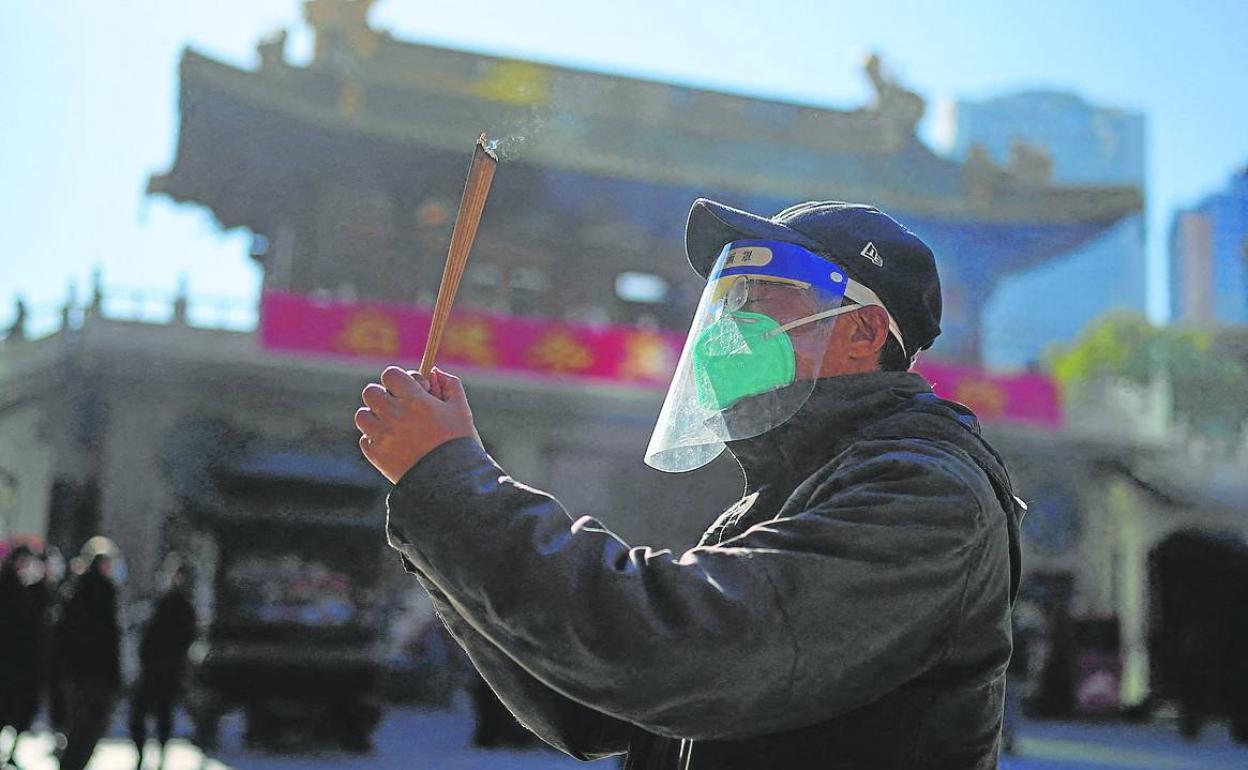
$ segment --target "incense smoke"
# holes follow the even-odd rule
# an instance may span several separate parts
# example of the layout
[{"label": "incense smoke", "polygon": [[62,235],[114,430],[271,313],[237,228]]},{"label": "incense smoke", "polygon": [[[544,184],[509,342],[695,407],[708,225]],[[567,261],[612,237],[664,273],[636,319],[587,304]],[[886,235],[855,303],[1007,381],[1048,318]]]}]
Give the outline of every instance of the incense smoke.
[{"label": "incense smoke", "polygon": [[547,122],[546,110],[534,106],[526,114],[504,122],[498,133],[502,138],[488,140],[487,149],[494,153],[500,162],[512,160],[522,155],[525,147],[536,135],[540,135]]}]

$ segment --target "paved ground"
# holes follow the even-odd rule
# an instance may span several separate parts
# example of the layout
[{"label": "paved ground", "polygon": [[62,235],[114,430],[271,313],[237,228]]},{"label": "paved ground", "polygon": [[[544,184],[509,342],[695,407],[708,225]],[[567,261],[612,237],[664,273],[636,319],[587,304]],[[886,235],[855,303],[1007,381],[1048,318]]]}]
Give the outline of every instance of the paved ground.
[{"label": "paved ground", "polygon": [[1147,770],[1242,770],[1248,767],[1248,746],[1234,745],[1223,725],[1211,725],[1194,744],[1184,741],[1173,724],[1127,725],[1116,723],[1097,724],[1049,722],[1027,724],[1022,732],[1016,756],[1003,756],[1001,766],[1005,770],[1120,770],[1125,768]]},{"label": "paved ground", "polygon": [[[274,756],[242,749],[238,720],[224,724],[222,750],[209,759],[184,740],[172,743],[165,770],[501,770],[566,770],[591,767],[613,770],[617,764],[611,760],[586,765],[552,752],[538,750],[494,752],[468,748],[472,717],[462,700],[450,711],[391,710],[376,735],[376,752],[365,757],[342,754]],[[1197,743],[1182,742],[1172,725],[1081,724],[1047,722],[1030,724],[1023,730],[1019,743],[1019,755],[1002,757],[1002,770],[1226,770],[1248,768],[1248,748],[1233,745],[1222,726],[1211,726]],[[137,757],[131,744],[116,736],[101,743],[88,770],[133,770]],[[23,741],[18,758],[23,770],[55,770],[56,764],[50,755],[52,738],[45,733]],[[155,755],[148,755],[149,767],[155,767]]]}]

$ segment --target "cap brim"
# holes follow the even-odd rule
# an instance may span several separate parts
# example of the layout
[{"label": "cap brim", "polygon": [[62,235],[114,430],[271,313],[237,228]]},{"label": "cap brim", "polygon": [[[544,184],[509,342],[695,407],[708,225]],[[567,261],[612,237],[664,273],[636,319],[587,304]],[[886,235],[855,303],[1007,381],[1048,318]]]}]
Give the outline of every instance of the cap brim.
[{"label": "cap brim", "polygon": [[698,198],[691,208],[686,228],[685,244],[687,257],[693,269],[705,279],[709,275],[724,245],[734,241],[747,239],[776,240],[794,243],[813,250],[819,250],[818,243],[787,226],[762,217],[703,198]]}]

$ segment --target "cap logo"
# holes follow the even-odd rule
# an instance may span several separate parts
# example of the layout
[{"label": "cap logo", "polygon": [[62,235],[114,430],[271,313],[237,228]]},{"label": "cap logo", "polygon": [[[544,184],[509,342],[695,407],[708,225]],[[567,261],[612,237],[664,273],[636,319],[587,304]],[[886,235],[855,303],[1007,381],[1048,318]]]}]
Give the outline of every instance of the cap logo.
[{"label": "cap logo", "polygon": [[868,259],[878,267],[883,267],[883,260],[873,242],[868,242],[859,254]]}]

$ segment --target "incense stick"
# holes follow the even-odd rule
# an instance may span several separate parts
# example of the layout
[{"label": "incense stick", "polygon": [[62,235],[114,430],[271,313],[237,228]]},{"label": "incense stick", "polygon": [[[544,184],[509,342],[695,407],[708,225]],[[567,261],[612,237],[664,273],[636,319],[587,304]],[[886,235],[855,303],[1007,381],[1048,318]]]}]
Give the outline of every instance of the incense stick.
[{"label": "incense stick", "polygon": [[479,224],[498,161],[482,132],[476,143],[466,183],[453,229],[448,255],[435,304],[431,326],[419,370],[423,376],[429,377],[449,313],[453,304]]}]

